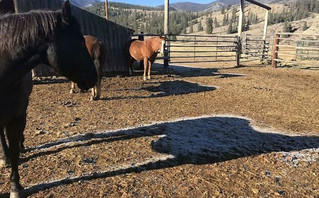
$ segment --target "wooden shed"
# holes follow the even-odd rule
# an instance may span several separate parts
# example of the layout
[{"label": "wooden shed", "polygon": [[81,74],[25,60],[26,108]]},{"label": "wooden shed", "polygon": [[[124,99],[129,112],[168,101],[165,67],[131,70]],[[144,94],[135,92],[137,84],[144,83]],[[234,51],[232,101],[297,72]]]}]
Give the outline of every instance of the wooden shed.
[{"label": "wooden shed", "polygon": [[[104,67],[104,72],[128,72],[127,62],[125,56],[125,47],[126,43],[130,40],[130,36],[134,31],[106,19],[89,12],[78,7],[72,5],[72,12],[74,16],[78,19],[81,26],[83,35],[91,35],[96,37],[102,40],[106,46],[107,52],[107,58]],[[64,0],[0,0],[3,1],[12,1],[16,12],[26,12],[32,10],[40,9],[47,10],[56,10],[61,9]],[[47,66],[42,66],[34,68],[34,73],[37,75],[47,75],[51,72]]]}]

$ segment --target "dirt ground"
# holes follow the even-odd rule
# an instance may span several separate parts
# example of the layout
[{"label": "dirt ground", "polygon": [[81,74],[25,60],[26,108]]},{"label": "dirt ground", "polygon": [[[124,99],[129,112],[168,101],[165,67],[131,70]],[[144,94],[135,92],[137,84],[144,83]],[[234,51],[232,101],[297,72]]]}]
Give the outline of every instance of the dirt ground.
[{"label": "dirt ground", "polygon": [[[248,66],[239,68],[203,65],[197,68],[171,66],[167,71],[158,66],[154,69],[151,81],[143,82],[141,71],[137,71],[133,77],[108,77],[103,79],[102,100],[90,102],[88,93],[69,94],[69,83],[63,79],[52,79],[36,80],[28,109],[27,127],[25,131],[27,151],[21,155],[20,176],[27,195],[38,198],[69,197],[85,198],[104,197],[116,198],[135,197],[139,198],[180,197],[208,198],[213,197],[319,197],[319,71],[284,69],[274,69],[267,67]],[[0,197],[8,197],[10,185],[9,179],[10,169],[2,167],[0,178]]]}]

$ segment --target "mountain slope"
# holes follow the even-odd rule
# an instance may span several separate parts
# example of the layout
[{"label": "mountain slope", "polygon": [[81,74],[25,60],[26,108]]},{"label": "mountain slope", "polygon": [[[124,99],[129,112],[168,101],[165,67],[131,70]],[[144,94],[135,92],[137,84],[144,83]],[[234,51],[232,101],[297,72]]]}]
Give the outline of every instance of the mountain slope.
[{"label": "mountain slope", "polygon": [[72,5],[74,5],[80,7],[86,7],[94,4],[100,2],[99,0],[70,0]]}]

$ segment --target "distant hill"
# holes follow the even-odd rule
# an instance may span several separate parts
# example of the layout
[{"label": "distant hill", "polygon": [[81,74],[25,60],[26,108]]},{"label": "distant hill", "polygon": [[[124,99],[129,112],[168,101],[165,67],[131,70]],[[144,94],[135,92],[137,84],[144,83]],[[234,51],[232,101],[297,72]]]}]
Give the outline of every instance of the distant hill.
[{"label": "distant hill", "polygon": [[80,7],[85,7],[90,6],[101,1],[97,0],[70,0],[72,5],[74,5]]},{"label": "distant hill", "polygon": [[[224,8],[228,6],[229,5],[237,5],[239,4],[239,0],[217,0],[213,2],[208,4],[203,4],[188,2],[184,2],[174,3],[170,4],[170,7],[178,11],[194,12],[211,11],[216,11],[221,10],[224,6]],[[296,1],[294,0],[259,0],[257,1],[264,4],[281,3],[286,3]],[[163,5],[157,7],[162,8],[165,6]],[[245,4],[249,4],[248,2]]]}]

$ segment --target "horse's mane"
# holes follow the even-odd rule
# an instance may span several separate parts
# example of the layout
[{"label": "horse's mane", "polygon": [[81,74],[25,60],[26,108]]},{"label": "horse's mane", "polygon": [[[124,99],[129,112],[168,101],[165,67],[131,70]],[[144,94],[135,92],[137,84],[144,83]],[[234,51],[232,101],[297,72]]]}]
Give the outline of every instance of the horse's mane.
[{"label": "horse's mane", "polygon": [[61,12],[55,11],[33,11],[28,13],[18,14],[8,14],[0,17],[0,51],[8,50],[9,51],[15,50],[17,47],[21,48],[26,47],[29,43],[34,43],[41,39],[49,39],[54,37],[56,28],[58,26],[59,18],[61,18]]}]

